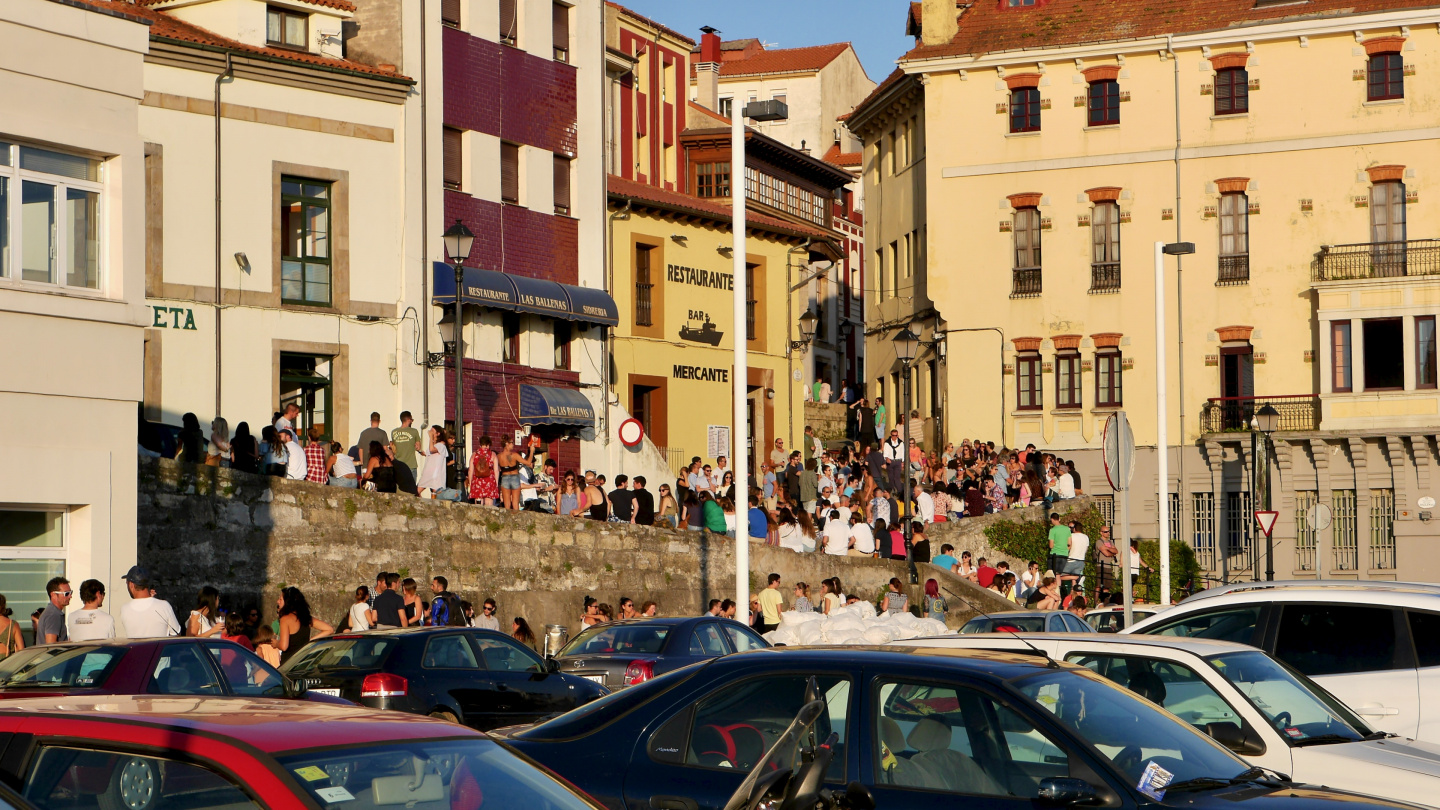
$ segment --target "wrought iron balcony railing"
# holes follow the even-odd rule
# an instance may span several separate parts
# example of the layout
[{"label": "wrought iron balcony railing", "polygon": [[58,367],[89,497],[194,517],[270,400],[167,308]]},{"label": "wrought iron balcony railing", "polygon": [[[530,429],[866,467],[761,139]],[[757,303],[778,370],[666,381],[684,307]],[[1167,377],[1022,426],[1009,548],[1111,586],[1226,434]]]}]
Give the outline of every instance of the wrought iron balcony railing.
[{"label": "wrought iron balcony railing", "polygon": [[1210,398],[1203,406],[1200,415],[1202,433],[1214,433],[1248,431],[1255,413],[1266,404],[1273,406],[1280,413],[1279,431],[1307,431],[1319,429],[1321,410],[1319,396],[1307,394],[1286,396]]},{"label": "wrought iron balcony railing", "polygon": [[1236,254],[1234,255],[1221,255],[1219,259],[1217,285],[1235,285],[1248,283],[1250,277],[1249,260],[1248,254]]},{"label": "wrought iron balcony railing", "polygon": [[1121,286],[1121,262],[1094,262],[1091,266],[1091,279],[1090,292],[1109,292],[1118,291]]},{"label": "wrought iron balcony railing", "polygon": [[1421,239],[1404,241],[1378,242],[1322,246],[1317,254],[1316,279],[1322,281],[1393,277],[1440,275],[1440,239]]},{"label": "wrought iron balcony railing", "polygon": [[1042,290],[1041,283],[1041,268],[1037,267],[1013,269],[1013,284],[1011,298],[1040,296]]}]

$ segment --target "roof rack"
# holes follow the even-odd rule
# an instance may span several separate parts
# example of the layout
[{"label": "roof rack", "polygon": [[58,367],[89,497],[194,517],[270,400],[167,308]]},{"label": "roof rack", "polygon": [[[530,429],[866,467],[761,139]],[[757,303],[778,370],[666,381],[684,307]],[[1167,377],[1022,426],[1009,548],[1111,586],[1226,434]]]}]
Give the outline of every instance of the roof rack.
[{"label": "roof rack", "polygon": [[1201,600],[1236,592],[1255,591],[1301,589],[1337,590],[1359,590],[1401,592],[1405,591],[1423,593],[1440,594],[1440,584],[1415,582],[1364,580],[1281,580],[1270,581],[1243,582],[1207,589],[1194,594],[1182,601],[1188,602]]}]

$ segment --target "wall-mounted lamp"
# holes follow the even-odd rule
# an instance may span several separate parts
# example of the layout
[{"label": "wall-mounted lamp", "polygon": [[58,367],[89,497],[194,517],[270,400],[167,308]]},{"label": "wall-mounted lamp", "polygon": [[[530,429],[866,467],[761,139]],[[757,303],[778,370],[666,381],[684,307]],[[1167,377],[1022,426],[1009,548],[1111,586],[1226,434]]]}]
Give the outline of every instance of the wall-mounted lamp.
[{"label": "wall-mounted lamp", "polygon": [[241,271],[247,274],[251,274],[251,266],[247,256],[244,252],[236,252],[233,257]]},{"label": "wall-mounted lamp", "polygon": [[818,319],[814,312],[807,309],[798,319],[798,323],[801,337],[800,341],[791,341],[790,345],[792,350],[803,350],[814,340]]},{"label": "wall-mounted lamp", "polygon": [[687,241],[688,237],[682,234],[673,234],[669,237],[672,241],[682,246],[687,246]]},{"label": "wall-mounted lamp", "polygon": [[719,254],[726,257],[732,257],[733,253],[732,246],[723,245],[718,245],[716,249]]}]

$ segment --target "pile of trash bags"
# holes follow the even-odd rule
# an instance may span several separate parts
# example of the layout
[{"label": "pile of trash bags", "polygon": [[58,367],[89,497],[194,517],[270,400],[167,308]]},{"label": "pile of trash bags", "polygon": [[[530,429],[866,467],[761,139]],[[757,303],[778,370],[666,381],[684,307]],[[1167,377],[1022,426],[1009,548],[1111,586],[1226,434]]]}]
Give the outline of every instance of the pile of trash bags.
[{"label": "pile of trash bags", "polygon": [[954,633],[941,620],[916,617],[908,612],[878,615],[874,604],[867,602],[858,603],[836,609],[827,615],[809,612],[783,611],[778,629],[763,635],[771,644],[792,646],[827,645],[881,645],[895,640],[942,635]]}]

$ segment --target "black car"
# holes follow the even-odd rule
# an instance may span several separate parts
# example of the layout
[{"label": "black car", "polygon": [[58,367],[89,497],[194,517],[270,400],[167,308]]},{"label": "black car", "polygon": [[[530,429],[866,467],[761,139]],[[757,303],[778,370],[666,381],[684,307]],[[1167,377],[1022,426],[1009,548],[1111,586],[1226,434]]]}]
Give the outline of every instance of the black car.
[{"label": "black car", "polygon": [[769,643],[748,627],[736,621],[706,615],[698,618],[652,618],[617,621],[591,627],[582,631],[555,655],[561,671],[581,676],[616,690],[642,682],[661,674],[702,661],[731,653],[769,647]]},{"label": "black car", "polygon": [[578,707],[608,693],[608,689],[583,678],[558,672],[533,651],[500,632],[464,627],[438,627],[397,629],[341,634],[311,642],[286,663],[282,671],[310,692],[335,695],[369,707],[432,715],[484,730],[512,724],[530,723]]},{"label": "black car", "polygon": [[[720,810],[753,766],[807,702],[818,695],[826,706],[802,744],[812,747],[834,736],[827,750],[835,754],[826,777],[834,790],[854,779],[873,792],[875,806],[884,810],[931,810],[939,806],[970,810],[1020,810],[1048,804],[1091,805],[1132,809],[1156,805],[1235,810],[1280,807],[1290,810],[1350,810],[1414,806],[1296,784],[1251,766],[1180,719],[1086,669],[1033,654],[974,651],[961,655],[930,648],[778,648],[722,657],[653,679],[531,728],[509,732],[508,744],[563,776],[612,810]],[[1140,791],[1147,774],[1163,786],[1157,800]],[[792,749],[787,764],[800,759]]]}]

